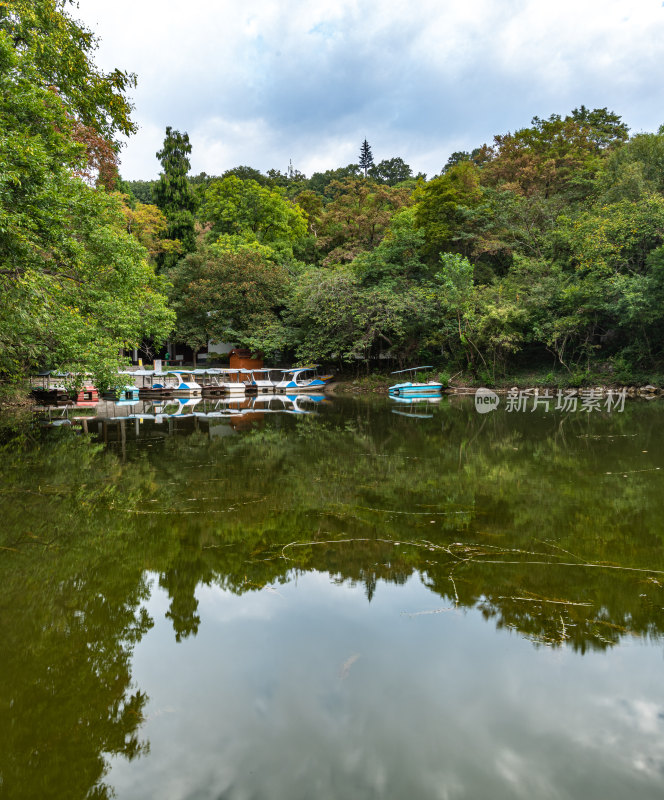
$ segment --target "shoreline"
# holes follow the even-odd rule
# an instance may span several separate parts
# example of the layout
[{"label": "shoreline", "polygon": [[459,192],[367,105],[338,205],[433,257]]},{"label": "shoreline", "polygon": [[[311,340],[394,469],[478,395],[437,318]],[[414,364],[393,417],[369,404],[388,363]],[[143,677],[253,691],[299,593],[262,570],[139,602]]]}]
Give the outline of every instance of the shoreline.
[{"label": "shoreline", "polygon": [[[502,396],[512,392],[516,392],[536,396],[547,394],[555,397],[559,392],[569,396],[584,394],[591,392],[596,396],[604,395],[610,392],[615,393],[624,393],[630,397],[655,397],[664,394],[664,387],[659,387],[652,384],[599,384],[576,387],[544,386],[534,386],[530,384],[515,384],[511,386],[492,387],[476,386],[449,386],[442,390],[442,395],[468,395],[473,396],[480,388],[489,389],[496,394]],[[326,386],[324,391],[331,396],[367,394],[388,394],[389,382],[366,385],[359,381],[352,381],[334,381]]]}]

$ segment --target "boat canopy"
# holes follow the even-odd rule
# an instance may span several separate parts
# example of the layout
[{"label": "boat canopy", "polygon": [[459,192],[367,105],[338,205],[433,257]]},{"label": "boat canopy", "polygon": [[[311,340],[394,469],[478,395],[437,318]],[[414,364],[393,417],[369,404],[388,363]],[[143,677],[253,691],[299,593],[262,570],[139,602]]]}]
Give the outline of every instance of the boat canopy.
[{"label": "boat canopy", "polygon": [[317,369],[320,366],[316,364],[308,366],[296,368],[284,369],[279,370],[286,374],[291,374],[296,375],[300,373]]},{"label": "boat canopy", "polygon": [[209,375],[232,374],[244,373],[248,372],[247,370],[238,368],[209,368],[200,372]]},{"label": "boat canopy", "polygon": [[195,368],[190,369],[171,369],[167,370],[167,374],[172,374],[181,375],[185,374],[190,375],[201,375],[206,374],[207,370],[202,368]]},{"label": "boat canopy", "polygon": [[422,366],[412,367],[392,372],[391,374],[400,374],[408,372],[415,372],[421,370],[431,369],[435,368],[431,365]]}]

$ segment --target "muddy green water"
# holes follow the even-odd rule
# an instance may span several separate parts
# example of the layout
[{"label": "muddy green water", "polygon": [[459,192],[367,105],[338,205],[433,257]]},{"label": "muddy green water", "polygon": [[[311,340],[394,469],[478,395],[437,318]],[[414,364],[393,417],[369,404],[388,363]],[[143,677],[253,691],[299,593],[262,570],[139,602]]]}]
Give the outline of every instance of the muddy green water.
[{"label": "muddy green water", "polygon": [[295,800],[313,798],[620,799],[660,798],[664,793],[664,401],[628,403],[623,413],[509,413],[504,409],[480,416],[466,399],[412,408],[382,398],[332,399],[301,407],[315,413],[258,412],[90,424],[90,437],[60,429],[28,448],[5,450],[0,468],[0,798],[96,798],[190,800]]}]

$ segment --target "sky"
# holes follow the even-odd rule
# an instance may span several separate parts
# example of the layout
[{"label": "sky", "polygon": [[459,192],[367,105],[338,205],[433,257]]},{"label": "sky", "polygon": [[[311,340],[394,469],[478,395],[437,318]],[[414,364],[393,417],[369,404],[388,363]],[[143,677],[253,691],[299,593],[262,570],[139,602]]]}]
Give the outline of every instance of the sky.
[{"label": "sky", "polygon": [[399,155],[418,173],[438,174],[452,151],[470,150],[502,134],[528,125],[533,116],[564,115],[577,106],[606,107],[621,115],[633,132],[654,131],[664,122],[664,2],[658,0],[387,0],[80,0],[72,14],[95,32],[101,41],[94,60],[104,69],[118,68],[136,73],[139,85],[130,93],[139,130],[121,151],[121,174],[126,180],[156,178],[161,167],[155,155],[162,145],[167,124],[190,135],[192,172],[218,175],[237,165],[286,171],[290,162],[305,175],[357,162],[362,141],[367,138],[376,162]]}]

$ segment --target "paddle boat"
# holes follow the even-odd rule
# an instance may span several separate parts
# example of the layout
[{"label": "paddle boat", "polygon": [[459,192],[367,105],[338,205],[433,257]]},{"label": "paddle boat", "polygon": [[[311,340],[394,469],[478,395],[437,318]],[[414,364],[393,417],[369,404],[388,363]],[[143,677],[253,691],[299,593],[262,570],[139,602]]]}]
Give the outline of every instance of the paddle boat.
[{"label": "paddle boat", "polygon": [[[65,385],[66,379],[70,377],[70,373],[62,373],[50,371],[44,371],[39,373],[36,377],[42,379],[42,387],[32,387],[31,394],[41,405],[54,405],[73,402],[76,398],[76,392]],[[55,384],[50,383],[54,380]]]},{"label": "paddle boat", "polygon": [[[82,377],[71,373],[60,373],[49,371],[41,372],[32,379],[34,384],[35,377],[41,379],[42,387],[32,387],[31,394],[38,402],[44,405],[66,403],[75,403],[82,407],[91,407],[99,402],[99,391],[91,384],[89,375],[83,375],[84,385],[75,389],[75,380],[68,386],[68,379],[74,379]],[[52,379],[55,383],[51,383]]]},{"label": "paddle boat", "polygon": [[[165,379],[164,388],[168,388],[172,389],[172,397],[200,397],[202,392],[202,386],[192,377],[192,371],[180,370],[170,370],[165,375]],[[157,387],[157,384],[152,385]]]},{"label": "paddle boat", "polygon": [[283,370],[276,368],[260,368],[256,369],[248,369],[249,376],[248,389],[253,389],[259,393],[271,393],[275,391],[275,388],[283,378]]},{"label": "paddle boat", "polygon": [[165,397],[173,395],[174,385],[174,381],[169,385],[166,380],[168,372],[141,369],[137,370],[124,370],[119,372],[119,374],[132,376],[133,379],[141,378],[141,386],[131,388],[136,388],[140,397],[146,399],[157,397]]},{"label": "paddle boat", "polygon": [[116,401],[127,401],[125,400],[134,401],[139,399],[139,391],[138,387],[131,385],[127,385],[118,390],[112,389],[103,393],[103,398],[106,399]]},{"label": "paddle boat", "polygon": [[275,391],[284,392],[291,394],[298,393],[304,391],[321,391],[324,387],[326,383],[332,379],[333,375],[327,375],[319,376],[316,364],[308,367],[281,370],[283,376],[279,382],[275,385]]},{"label": "paddle boat", "polygon": [[438,381],[434,381],[420,382],[415,380],[417,373],[428,370],[433,369],[433,366],[418,366],[396,371],[390,374],[408,374],[411,379],[410,381],[399,383],[389,387],[389,394],[401,397],[422,397],[437,396],[441,394],[444,385]]},{"label": "paddle boat", "polygon": [[95,386],[89,385],[84,385],[79,391],[75,401],[78,406],[85,407],[91,407],[95,405],[99,402],[99,393]]},{"label": "paddle boat", "polygon": [[213,396],[222,394],[226,394],[235,396],[240,395],[244,395],[247,388],[248,379],[248,372],[243,369],[210,368],[206,371],[207,381],[203,388],[203,396]]}]

